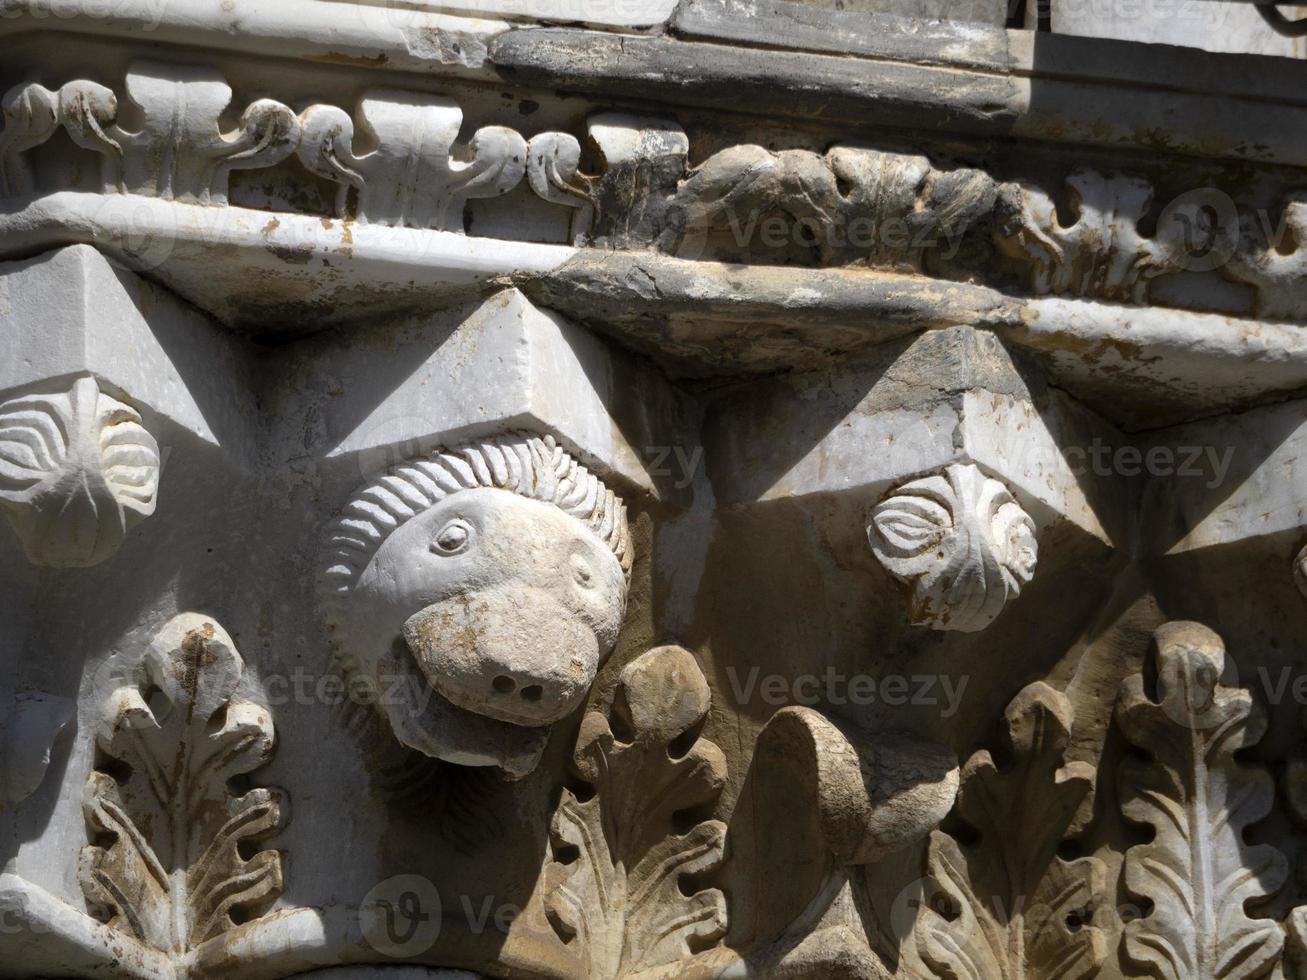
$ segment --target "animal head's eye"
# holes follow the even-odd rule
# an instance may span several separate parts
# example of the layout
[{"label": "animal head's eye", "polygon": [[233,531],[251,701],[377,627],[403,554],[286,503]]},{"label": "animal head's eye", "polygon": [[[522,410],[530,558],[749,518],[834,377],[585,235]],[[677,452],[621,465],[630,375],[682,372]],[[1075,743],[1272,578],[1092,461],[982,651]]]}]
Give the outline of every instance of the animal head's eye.
[{"label": "animal head's eye", "polygon": [[469,545],[471,537],[471,528],[468,523],[460,519],[452,519],[442,526],[433,539],[430,549],[433,553],[445,556],[450,556],[459,554],[466,550]]},{"label": "animal head's eye", "polygon": [[570,564],[573,578],[577,585],[583,588],[591,588],[593,584],[593,572],[588,562],[581,555],[573,554],[570,559]]}]

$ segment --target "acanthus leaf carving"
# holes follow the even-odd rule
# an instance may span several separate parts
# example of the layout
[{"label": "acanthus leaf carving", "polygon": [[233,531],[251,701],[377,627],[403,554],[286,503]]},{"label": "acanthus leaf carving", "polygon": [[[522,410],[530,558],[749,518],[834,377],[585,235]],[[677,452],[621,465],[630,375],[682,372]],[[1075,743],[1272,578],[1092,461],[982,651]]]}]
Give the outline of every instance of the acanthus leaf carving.
[{"label": "acanthus leaf carving", "polygon": [[84,567],[103,561],[117,550],[131,526],[154,512],[160,471],[160,455],[156,441],[144,428],[139,414],[131,407],[101,392],[95,378],[80,378],[67,394],[18,396],[0,405],[0,507],[21,539],[31,562],[58,567]]},{"label": "acanthus leaf carving", "polygon": [[649,650],[624,668],[607,714],[592,710],[582,723],[573,759],[578,774],[593,790],[588,799],[565,789],[551,827],[552,861],[545,870],[546,908],[550,921],[565,941],[581,943],[589,980],[614,980],[682,960],[725,934],[727,905],[721,891],[706,888],[687,895],[681,880],[710,873],[723,861],[725,824],[705,817],[723,789],[727,764],[718,746],[696,735],[711,705],[708,687],[692,655],[677,646]]},{"label": "acanthus leaf carving", "polygon": [[[452,151],[464,118],[460,106],[448,98],[380,88],[369,92],[358,102],[359,127],[377,148],[360,156],[355,153],[355,123],[341,108],[325,105],[312,105],[302,113],[303,136],[298,153],[308,169],[340,185],[335,206],[338,217],[380,224],[464,232],[463,207],[468,199],[501,196],[516,187],[526,171],[527,144],[517,132],[501,125],[478,128],[468,145],[470,162],[460,162]],[[358,200],[352,211],[349,203],[351,190]]]},{"label": "acanthus leaf carving", "polygon": [[79,874],[88,905],[105,923],[153,949],[181,955],[265,912],[282,892],[281,854],[261,846],[284,824],[285,804],[280,791],[260,787],[235,796],[229,781],[263,766],[271,756],[274,736],[269,711],[236,695],[244,666],[229,636],[212,619],[186,612],[168,623],[155,638],[138,667],[107,695],[98,746],[107,761],[88,775],[84,806],[90,843],[83,851]]},{"label": "acanthus leaf carving", "polygon": [[[1082,829],[1092,805],[1095,771],[1088,763],[1065,761],[1073,717],[1067,697],[1041,681],[1021,690],[1005,710],[1006,765],[999,765],[988,750],[977,751],[963,767],[956,815],[979,834],[978,844],[964,844],[944,830],[932,832],[927,856],[932,886],[954,914],[946,915],[926,904],[914,930],[920,956],[935,976],[957,980],[979,977],[996,980],[1086,980],[1096,974],[1109,947],[1102,929],[1088,923],[1106,891],[1106,868],[1095,856],[1066,861],[1056,854],[1064,839]],[[1073,932],[1067,922],[1074,919],[1086,922]]]},{"label": "acanthus leaf carving", "polygon": [[1035,523],[1001,482],[988,476],[973,464],[952,464],[943,472],[903,484],[871,510],[866,531],[873,551],[886,570],[910,586],[910,617],[914,623],[941,630],[978,631],[988,626],[1033,576],[1038,554]]},{"label": "acanthus leaf carving", "polygon": [[1154,840],[1127,849],[1123,877],[1128,892],[1152,903],[1150,914],[1126,923],[1123,955],[1133,974],[1171,980],[1251,980],[1271,974],[1278,962],[1285,938],[1275,920],[1250,915],[1246,906],[1276,894],[1287,878],[1287,862],[1272,845],[1245,843],[1245,828],[1270,814],[1274,788],[1268,772],[1237,760],[1236,753],[1261,741],[1267,720],[1247,690],[1227,687],[1220,680],[1225,664],[1225,646],[1214,632],[1195,622],[1172,622],[1160,627],[1154,635],[1157,699],[1149,698],[1142,673],[1126,678],[1117,705],[1115,721],[1127,740],[1147,757],[1127,759],[1120,771],[1122,811],[1128,820],[1153,828]]}]

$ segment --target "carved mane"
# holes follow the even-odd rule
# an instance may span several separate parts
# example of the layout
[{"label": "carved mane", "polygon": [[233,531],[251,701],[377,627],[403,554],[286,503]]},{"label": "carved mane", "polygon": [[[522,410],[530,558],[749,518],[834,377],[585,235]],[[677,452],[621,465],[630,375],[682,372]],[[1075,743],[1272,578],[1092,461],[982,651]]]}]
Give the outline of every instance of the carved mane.
[{"label": "carved mane", "polygon": [[321,594],[326,601],[343,599],[354,587],[360,575],[393,531],[456,492],[481,488],[496,488],[552,504],[582,523],[608,545],[629,580],[632,552],[625,508],[617,496],[550,437],[512,431],[400,463],[354,495],[327,530]]}]

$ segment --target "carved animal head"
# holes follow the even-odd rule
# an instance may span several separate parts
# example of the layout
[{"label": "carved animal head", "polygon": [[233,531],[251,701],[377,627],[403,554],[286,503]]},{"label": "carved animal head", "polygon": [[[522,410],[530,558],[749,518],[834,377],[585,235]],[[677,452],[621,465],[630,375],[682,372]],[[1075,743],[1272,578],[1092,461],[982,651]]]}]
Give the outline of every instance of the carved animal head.
[{"label": "carved animal head", "polygon": [[328,533],[328,556],[323,579],[324,619],[343,661],[366,679],[400,741],[437,758],[469,765],[496,764],[518,774],[533,768],[551,725],[578,708],[621,629],[631,558],[626,516],[620,500],[551,438],[513,433],[401,464],[355,495]]}]

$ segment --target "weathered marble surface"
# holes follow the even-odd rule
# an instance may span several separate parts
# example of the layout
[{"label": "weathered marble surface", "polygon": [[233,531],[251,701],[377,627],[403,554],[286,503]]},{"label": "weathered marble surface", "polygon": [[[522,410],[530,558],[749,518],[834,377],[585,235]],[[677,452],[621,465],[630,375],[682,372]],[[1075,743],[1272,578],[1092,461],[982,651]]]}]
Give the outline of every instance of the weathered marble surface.
[{"label": "weathered marble surface", "polygon": [[1302,65],[1005,30],[1003,5],[694,0],[677,3],[412,3],[288,0],[278,5],[0,0],[0,976],[210,980],[493,978],[1257,979],[1307,977],[1307,758],[1302,753],[1307,686],[1307,485],[1299,461],[1307,427],[1307,152]]}]

